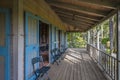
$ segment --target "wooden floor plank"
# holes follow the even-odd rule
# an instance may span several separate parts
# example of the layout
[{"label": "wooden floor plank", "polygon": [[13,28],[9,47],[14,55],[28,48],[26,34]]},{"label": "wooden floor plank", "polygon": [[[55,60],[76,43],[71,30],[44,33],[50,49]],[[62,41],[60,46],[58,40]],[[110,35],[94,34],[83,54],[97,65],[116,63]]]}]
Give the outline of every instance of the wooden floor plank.
[{"label": "wooden floor plank", "polygon": [[81,66],[80,64],[81,68],[82,73],[81,71],[82,76],[82,80],[87,80],[87,77],[89,80],[88,75],[87,73],[89,72],[86,73],[86,68],[84,59],[83,54],[81,54],[82,60],[81,61]]},{"label": "wooden floor plank", "polygon": [[85,49],[71,49],[71,48],[67,50],[65,56],[64,60],[61,61],[59,65],[53,64],[55,65],[51,65],[51,68],[48,73],[51,80],[107,80],[100,69],[98,67],[89,56],[86,51]]},{"label": "wooden floor plank", "polygon": [[[60,80],[60,78],[61,78],[64,71],[64,69],[66,65],[63,61],[62,66],[60,64],[56,70],[56,74],[58,75],[54,75],[57,77],[53,80]],[[61,66],[61,67],[60,68],[60,66]]]},{"label": "wooden floor plank", "polygon": [[69,74],[71,69],[70,64],[69,62],[68,67],[66,73],[66,75],[65,80],[70,80]]}]

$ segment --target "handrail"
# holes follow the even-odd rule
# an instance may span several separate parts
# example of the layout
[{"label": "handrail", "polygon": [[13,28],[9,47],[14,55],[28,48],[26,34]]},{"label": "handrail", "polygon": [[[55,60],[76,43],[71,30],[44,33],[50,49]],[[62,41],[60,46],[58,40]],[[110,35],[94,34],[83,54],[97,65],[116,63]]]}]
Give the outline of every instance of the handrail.
[{"label": "handrail", "polygon": [[108,76],[113,80],[117,80],[117,65],[118,59],[108,54],[101,50],[100,50],[93,46],[89,44],[87,44],[87,49],[90,55],[96,63],[96,60],[99,65]]},{"label": "handrail", "polygon": [[99,51],[105,54],[106,55],[107,55],[117,60],[118,59],[114,57],[101,50],[97,48],[90,44],[86,44],[89,45]]}]

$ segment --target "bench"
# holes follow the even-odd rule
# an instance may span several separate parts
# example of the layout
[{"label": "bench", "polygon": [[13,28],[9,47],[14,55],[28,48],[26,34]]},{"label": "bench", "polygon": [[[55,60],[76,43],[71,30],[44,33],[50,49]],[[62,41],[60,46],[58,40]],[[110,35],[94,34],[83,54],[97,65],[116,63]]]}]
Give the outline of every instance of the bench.
[{"label": "bench", "polygon": [[[36,57],[32,59],[33,70],[36,77],[35,80],[38,80],[39,76],[41,80],[45,73],[47,75],[48,79],[49,80],[50,80],[48,76],[48,70],[51,68],[48,66],[43,66],[44,65],[42,56],[38,56],[40,57]],[[36,70],[36,65],[40,65],[41,63],[42,65],[42,67],[38,67]]]}]

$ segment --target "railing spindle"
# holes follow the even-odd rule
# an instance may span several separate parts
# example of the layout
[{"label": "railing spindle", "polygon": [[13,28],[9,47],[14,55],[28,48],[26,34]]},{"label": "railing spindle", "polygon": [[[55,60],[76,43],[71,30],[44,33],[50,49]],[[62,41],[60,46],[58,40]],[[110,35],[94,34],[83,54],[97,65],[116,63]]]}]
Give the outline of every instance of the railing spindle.
[{"label": "railing spindle", "polygon": [[[108,73],[108,75],[112,80],[116,80],[117,78],[117,72],[116,74],[117,70],[116,72],[117,66],[117,62],[118,60],[114,57],[108,54],[103,51],[100,50],[96,48],[91,45],[88,44],[87,49],[88,50],[90,51],[88,51],[90,55],[93,59],[93,60],[99,64],[103,69],[106,73],[107,75]],[[98,55],[99,52],[99,57]]]}]

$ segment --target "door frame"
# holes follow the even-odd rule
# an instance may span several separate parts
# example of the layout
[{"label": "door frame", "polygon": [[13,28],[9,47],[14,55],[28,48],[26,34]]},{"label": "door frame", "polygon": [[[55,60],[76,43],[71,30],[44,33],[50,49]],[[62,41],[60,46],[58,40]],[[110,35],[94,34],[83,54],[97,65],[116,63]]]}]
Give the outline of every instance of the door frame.
[{"label": "door frame", "polygon": [[[41,21],[48,24],[49,25],[49,22],[48,21],[44,20],[42,18],[31,13],[33,13],[27,12],[27,11],[24,13],[26,15],[24,16],[24,20],[25,20],[25,25],[24,25],[24,33],[25,33],[25,38],[24,37],[25,45],[24,45],[24,49],[25,51],[24,52],[26,53],[24,55],[25,57],[24,57],[24,63],[25,65],[24,65],[24,75],[25,77],[24,78],[25,80],[28,80],[28,76],[26,76],[26,72],[28,71],[26,70],[27,63],[26,63],[27,57],[26,56],[28,55],[26,54],[27,52],[26,52],[26,47],[27,45],[26,45],[27,43],[26,42],[28,41],[28,35],[26,35],[27,32],[28,32],[28,30],[27,27],[28,25],[27,22],[28,22],[28,18],[30,16],[38,20],[38,29],[39,31],[38,30],[37,37],[38,39],[37,40],[39,44],[40,47],[39,39],[40,40],[40,36],[39,35],[41,35],[39,34],[40,32],[39,28],[42,27],[40,26],[40,21]],[[34,75],[32,75],[32,77],[29,79],[32,80],[34,78]],[[39,52],[38,52],[38,55],[39,55]],[[38,51],[40,51],[38,50]],[[49,62],[50,63],[50,61]],[[49,26],[50,27],[50,26]],[[49,36],[50,37],[50,36]],[[50,45],[49,45],[50,46]]]}]

